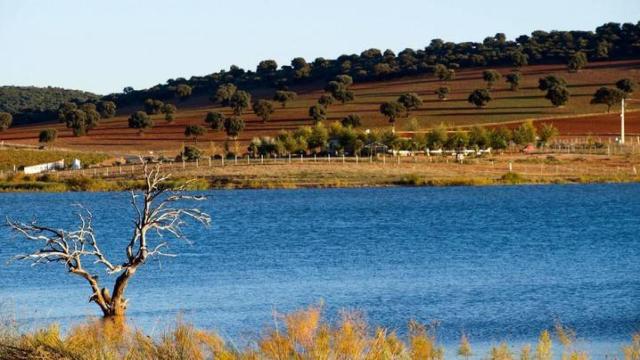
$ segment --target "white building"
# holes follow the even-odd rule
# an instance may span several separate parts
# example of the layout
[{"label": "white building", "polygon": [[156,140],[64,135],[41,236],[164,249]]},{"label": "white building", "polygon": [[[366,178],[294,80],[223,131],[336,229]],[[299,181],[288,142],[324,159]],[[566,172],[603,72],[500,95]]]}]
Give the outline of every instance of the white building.
[{"label": "white building", "polygon": [[29,166],[24,166],[24,174],[37,174],[42,172],[60,170],[64,169],[65,165],[64,159],[58,161],[49,163],[40,164]]}]

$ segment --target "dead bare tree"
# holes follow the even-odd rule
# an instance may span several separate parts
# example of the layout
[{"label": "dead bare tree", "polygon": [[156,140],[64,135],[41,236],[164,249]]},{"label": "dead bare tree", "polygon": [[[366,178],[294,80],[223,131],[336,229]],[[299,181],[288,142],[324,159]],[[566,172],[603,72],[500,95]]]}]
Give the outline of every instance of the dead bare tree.
[{"label": "dead bare tree", "polygon": [[[71,231],[40,225],[35,221],[28,223],[6,219],[10,228],[26,240],[42,244],[40,249],[32,253],[18,255],[15,259],[32,261],[34,265],[49,263],[62,263],[70,273],[84,278],[91,286],[92,294],[89,300],[95,302],[100,308],[104,317],[125,316],[128,301],[124,296],[129,281],[140,267],[149,259],[155,256],[176,256],[165,252],[168,242],[160,240],[166,233],[177,239],[186,239],[181,229],[187,219],[209,226],[211,220],[210,216],[196,208],[178,208],[176,202],[185,200],[202,201],[204,197],[183,194],[184,187],[170,188],[165,185],[170,175],[163,175],[158,167],[149,167],[144,164],[144,187],[141,192],[131,191],[131,202],[136,214],[133,233],[126,247],[126,260],[121,264],[116,264],[110,261],[100,248],[93,227],[93,217],[91,212],[85,209],[78,214],[80,222],[79,229]],[[103,266],[108,274],[117,276],[111,294],[107,288],[101,287],[98,276],[83,266],[82,260],[87,258],[92,259],[94,263]],[[149,236],[150,232],[154,233],[158,236]]]}]

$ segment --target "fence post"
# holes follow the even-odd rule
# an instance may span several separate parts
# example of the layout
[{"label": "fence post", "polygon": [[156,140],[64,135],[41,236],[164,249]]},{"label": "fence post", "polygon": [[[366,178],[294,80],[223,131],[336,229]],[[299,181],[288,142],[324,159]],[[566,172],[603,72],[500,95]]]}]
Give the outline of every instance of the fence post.
[{"label": "fence post", "polygon": [[250,165],[250,158],[248,154],[247,157],[247,164]]},{"label": "fence post", "polygon": [[211,156],[209,156],[208,159],[208,164],[210,168],[212,165]]},{"label": "fence post", "polygon": [[261,164],[264,164],[264,157],[265,156],[261,155]]},{"label": "fence post", "polygon": [[234,154],[234,165],[237,165],[237,161],[238,159],[237,155]]},{"label": "fence post", "polygon": [[200,167],[199,166],[199,161],[197,158],[195,162],[196,168]]},{"label": "fence post", "polygon": [[342,157],[342,162],[344,165],[345,161],[345,156],[343,152]]},{"label": "fence post", "polygon": [[509,161],[508,166],[509,172],[512,172],[512,163],[513,162]]},{"label": "fence post", "polygon": [[224,154],[221,158],[221,166],[224,166],[224,161],[225,159]]},{"label": "fence post", "polygon": [[329,163],[331,162],[331,158],[330,154],[327,154],[328,158],[327,159]]},{"label": "fence post", "polygon": [[384,154],[383,157],[383,165],[386,164],[386,154]]},{"label": "fence post", "polygon": [[182,168],[185,169],[186,167],[185,161],[183,157],[182,159]]},{"label": "fence post", "polygon": [[357,153],[355,156],[356,164],[360,163],[359,162],[359,159]]},{"label": "fence post", "polygon": [[300,162],[303,163],[303,154],[300,154]]}]

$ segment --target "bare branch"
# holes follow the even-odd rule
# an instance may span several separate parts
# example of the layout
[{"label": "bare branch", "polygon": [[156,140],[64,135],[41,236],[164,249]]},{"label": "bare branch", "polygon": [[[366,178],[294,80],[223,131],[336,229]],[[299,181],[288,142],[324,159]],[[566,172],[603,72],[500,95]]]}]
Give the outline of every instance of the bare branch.
[{"label": "bare branch", "polygon": [[[63,263],[68,271],[87,280],[93,291],[90,301],[95,301],[101,308],[105,316],[123,315],[127,304],[124,293],[129,280],[135,273],[138,267],[146,262],[147,258],[164,256],[173,257],[177,255],[165,251],[170,243],[164,241],[154,246],[149,244],[149,230],[154,231],[158,238],[163,238],[163,234],[168,234],[180,240],[188,241],[182,229],[188,220],[208,226],[211,222],[210,216],[196,208],[181,208],[177,202],[188,201],[204,201],[206,197],[183,194],[186,184],[176,188],[169,188],[165,185],[170,176],[162,174],[158,166],[150,168],[147,163],[143,164],[145,187],[142,192],[132,191],[130,200],[136,214],[133,231],[126,247],[126,261],[122,264],[115,264],[106,257],[98,243],[93,226],[93,213],[82,206],[78,213],[79,223],[78,229],[69,231],[40,225],[34,221],[27,223],[17,221],[7,218],[7,224],[12,230],[26,240],[39,244],[39,249],[31,253],[18,255],[14,259],[29,261],[34,265],[46,263]],[[82,266],[82,258],[93,258],[93,263],[103,266],[108,274],[118,274],[112,294],[105,288],[100,288],[97,276],[90,273]]]}]

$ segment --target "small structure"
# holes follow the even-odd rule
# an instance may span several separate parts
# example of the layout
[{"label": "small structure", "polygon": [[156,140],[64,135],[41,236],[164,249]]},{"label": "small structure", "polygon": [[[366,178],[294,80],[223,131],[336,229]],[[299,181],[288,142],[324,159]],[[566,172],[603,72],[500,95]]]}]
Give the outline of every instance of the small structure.
[{"label": "small structure", "polygon": [[372,142],[374,143],[366,144],[363,148],[363,153],[367,155],[374,155],[374,156],[380,153],[383,154],[387,153],[389,148],[385,145],[379,142]]},{"label": "small structure", "polygon": [[65,165],[64,159],[58,161],[49,163],[40,164],[29,166],[25,166],[23,170],[25,174],[36,174],[49,171],[61,170],[64,169]]},{"label": "small structure", "polygon": [[526,154],[531,154],[535,152],[536,150],[536,149],[535,145],[531,144],[529,144],[521,151]]},{"label": "small structure", "polygon": [[75,159],[72,161],[71,168],[73,170],[78,170],[82,169],[81,161],[79,159]]}]

